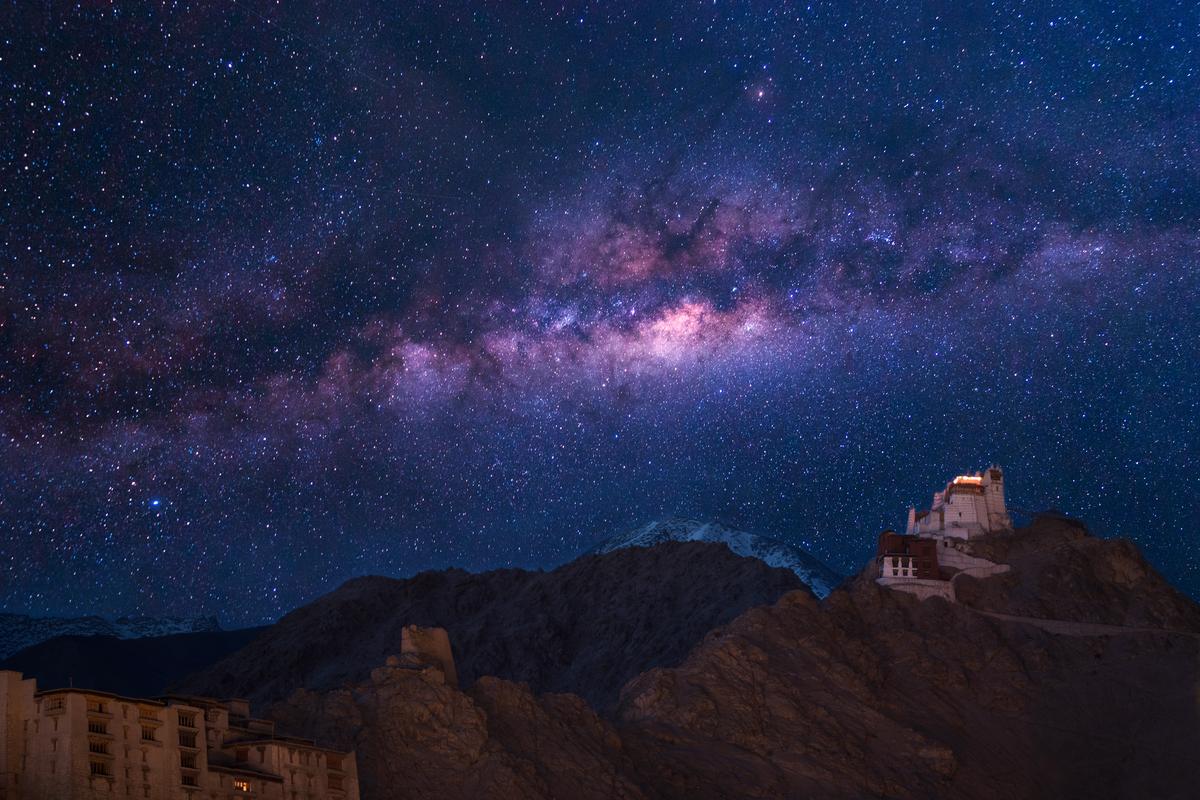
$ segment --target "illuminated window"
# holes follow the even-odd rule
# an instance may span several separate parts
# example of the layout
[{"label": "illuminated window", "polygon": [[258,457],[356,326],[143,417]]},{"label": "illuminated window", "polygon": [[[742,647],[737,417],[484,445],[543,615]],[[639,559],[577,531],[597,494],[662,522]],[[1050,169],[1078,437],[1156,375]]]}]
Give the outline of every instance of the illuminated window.
[{"label": "illuminated window", "polygon": [[247,793],[251,791],[251,787],[249,782],[244,780],[233,780],[233,788],[237,791]]}]

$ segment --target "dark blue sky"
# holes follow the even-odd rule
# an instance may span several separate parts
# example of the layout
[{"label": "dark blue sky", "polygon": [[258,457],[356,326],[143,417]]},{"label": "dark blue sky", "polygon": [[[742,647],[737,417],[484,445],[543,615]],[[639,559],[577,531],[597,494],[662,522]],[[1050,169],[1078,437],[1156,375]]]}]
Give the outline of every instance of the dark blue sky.
[{"label": "dark blue sky", "polygon": [[998,462],[1006,468],[1012,506],[1067,510],[1102,534],[1130,536],[1177,586],[1200,594],[1196,493],[1187,489],[1200,459],[1200,272],[1199,9],[1193,4],[940,3],[450,4],[354,2],[110,4],[5,3],[0,51],[0,609],[37,613],[217,613],[229,624],[265,621],[360,573],[407,574],[429,567],[554,566],[617,529],[669,514],[697,515],[797,541],[844,573],[860,568],[881,526],[895,525],[954,473]]}]

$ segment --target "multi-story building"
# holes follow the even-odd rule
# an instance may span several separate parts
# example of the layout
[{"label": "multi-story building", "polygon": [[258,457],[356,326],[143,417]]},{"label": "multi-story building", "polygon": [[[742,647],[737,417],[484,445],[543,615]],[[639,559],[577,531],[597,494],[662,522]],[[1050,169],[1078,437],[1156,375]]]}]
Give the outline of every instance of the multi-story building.
[{"label": "multi-story building", "polygon": [[963,574],[981,578],[1006,572],[1010,567],[975,556],[971,551],[970,542],[972,538],[1013,528],[1005,503],[1003,472],[997,465],[979,473],[957,476],[948,483],[943,491],[935,492],[930,510],[909,509],[906,536],[887,529],[880,535],[876,551],[877,583],[924,598],[938,596],[953,601],[956,597],[954,582],[956,577]]},{"label": "multi-story building", "polygon": [[96,798],[140,798],[154,800],[358,800],[355,755],[317,746],[313,741],[277,735],[272,721],[251,718],[247,702],[175,696],[154,699],[132,698],[74,688],[38,690],[36,681],[11,671],[0,671],[0,800],[92,800]]},{"label": "multi-story building", "polygon": [[958,476],[949,482],[943,491],[934,493],[931,509],[919,511],[910,507],[906,534],[922,536],[937,535],[968,539],[975,536],[1012,528],[1012,523],[1005,506],[1003,471],[997,466],[992,466],[982,472]]}]

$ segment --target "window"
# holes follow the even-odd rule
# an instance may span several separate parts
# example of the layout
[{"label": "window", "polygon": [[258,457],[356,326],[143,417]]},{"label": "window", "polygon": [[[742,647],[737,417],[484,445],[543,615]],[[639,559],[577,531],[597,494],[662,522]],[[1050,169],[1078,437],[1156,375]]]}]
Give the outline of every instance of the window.
[{"label": "window", "polygon": [[89,720],[88,725],[88,729],[89,733],[107,735],[107,723],[102,721]]},{"label": "window", "polygon": [[179,731],[179,742],[180,746],[191,748],[196,748],[197,735],[195,731]]},{"label": "window", "polygon": [[252,790],[249,781],[243,780],[233,780],[233,790],[245,793],[248,793]]},{"label": "window", "polygon": [[328,768],[331,770],[342,771],[343,767],[342,762],[342,758],[339,756],[330,755],[328,758]]},{"label": "window", "polygon": [[104,701],[95,699],[89,699],[87,703],[87,710],[92,713],[108,713],[107,709],[107,705]]},{"label": "window", "polygon": [[182,753],[180,757],[181,767],[187,769],[197,769],[197,755],[193,753]]},{"label": "window", "polygon": [[248,761],[248,748],[237,748],[235,751],[235,760],[240,763],[244,763]]},{"label": "window", "polygon": [[111,776],[109,766],[106,762],[94,760],[89,762],[90,775],[107,777]]},{"label": "window", "polygon": [[92,740],[89,743],[89,752],[96,754],[101,754],[105,755],[109,754],[108,743],[104,741]]},{"label": "window", "polygon": [[64,710],[65,705],[64,698],[60,697],[52,697],[47,699],[46,706],[46,712],[52,712]]},{"label": "window", "polygon": [[154,728],[147,726],[141,726],[141,739],[144,741],[156,741],[155,730]]},{"label": "window", "polygon": [[181,781],[182,785],[187,786],[198,786],[198,781],[197,776],[189,774],[184,774]]},{"label": "window", "polygon": [[194,713],[186,712],[180,712],[178,716],[178,722],[181,727],[195,728],[196,716]]}]

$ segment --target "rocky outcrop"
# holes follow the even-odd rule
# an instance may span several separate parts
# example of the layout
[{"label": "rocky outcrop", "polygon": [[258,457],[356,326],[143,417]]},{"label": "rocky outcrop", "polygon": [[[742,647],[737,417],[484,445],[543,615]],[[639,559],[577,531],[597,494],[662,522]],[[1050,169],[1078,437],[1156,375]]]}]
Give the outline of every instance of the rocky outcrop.
[{"label": "rocky outcrop", "polygon": [[476,575],[459,570],[427,572],[406,580],[372,577],[353,580],[315,602],[287,615],[248,647],[182,683],[179,689],[190,694],[246,697],[260,707],[287,697],[298,688],[325,690],[360,681],[398,649],[406,624],[447,629],[462,685],[468,687],[484,674],[526,683],[536,692],[573,692],[601,711],[612,707],[626,681],[651,667],[678,664],[708,631],[754,606],[769,604],[803,585],[792,572],[733,554],[725,545],[698,542],[619,550],[582,558],[549,572],[501,570]]},{"label": "rocky outcrop", "polygon": [[[1074,524],[1044,518],[1025,530],[979,541],[977,554],[1013,566],[1012,572],[974,582],[976,599],[1007,620],[940,599],[921,601],[860,578],[821,605],[793,592],[771,608],[754,609],[706,639],[679,668],[649,671],[626,686],[618,713],[619,727],[643,777],[642,787],[666,797],[1056,797],[1190,797],[1200,775],[1200,705],[1200,609],[1162,581],[1127,542],[1093,540]],[[1112,623],[1101,630],[1080,627],[1056,634],[1021,618],[1034,612],[1033,617]]]},{"label": "rocky outcrop", "polygon": [[[356,686],[319,693],[300,692],[271,711],[285,726],[358,749],[364,800],[429,797],[890,798],[1191,798],[1200,780],[1200,632],[1196,607],[1161,581],[1128,544],[1091,540],[1051,519],[1010,536],[980,541],[978,554],[1000,562],[1010,557],[1013,572],[979,581],[975,607],[891,591],[863,575],[820,603],[807,591],[791,592],[769,607],[753,608],[710,634],[677,666],[650,669],[627,683],[611,716],[600,716],[575,697],[537,694],[514,682],[481,678],[465,693],[448,687],[438,670],[377,670]],[[1031,611],[1077,618],[1057,633],[1024,617]],[[1047,569],[1060,583],[1035,604],[1022,588],[1046,581]]]},{"label": "rocky outcrop", "polygon": [[373,670],[368,680],[356,686],[322,693],[301,690],[270,711],[288,729],[302,730],[327,745],[356,750],[363,798],[559,798],[593,799],[645,797],[632,777],[633,771],[617,732],[576,696],[552,694],[535,697],[527,686],[489,677],[480,678],[466,694],[451,687],[438,667],[387,666]]},{"label": "rocky outcrop", "polygon": [[1029,528],[969,542],[974,554],[1011,565],[1010,573],[995,579],[975,580],[963,575],[955,581],[959,602],[979,609],[1024,616],[1142,627],[1195,630],[1200,624],[1200,606],[1175,589],[1153,569],[1130,541],[1123,539],[1101,539],[1090,536],[1082,523],[1053,516],[1042,516]]}]

